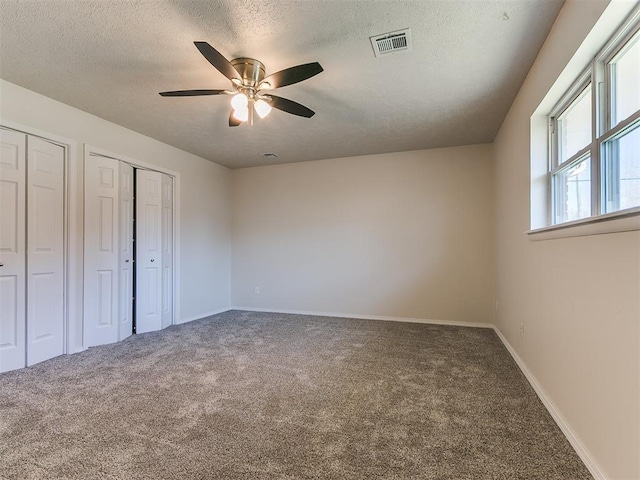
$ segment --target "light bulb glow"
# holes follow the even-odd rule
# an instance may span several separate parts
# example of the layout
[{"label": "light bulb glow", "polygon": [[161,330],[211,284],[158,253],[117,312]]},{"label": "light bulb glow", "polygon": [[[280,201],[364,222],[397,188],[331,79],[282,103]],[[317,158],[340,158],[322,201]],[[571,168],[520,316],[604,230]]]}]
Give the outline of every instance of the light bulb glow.
[{"label": "light bulb glow", "polygon": [[240,110],[247,107],[248,103],[248,99],[246,95],[241,93],[239,93],[234,96],[231,101],[231,106],[232,106],[234,110]]},{"label": "light bulb glow", "polygon": [[239,121],[244,122],[246,122],[248,119],[249,112],[247,107],[246,106],[242,108],[235,109],[233,113],[233,117]]},{"label": "light bulb glow", "polygon": [[259,116],[260,118],[264,118],[269,114],[272,109],[272,108],[268,103],[261,99],[260,99],[255,102],[254,106],[255,110]]}]

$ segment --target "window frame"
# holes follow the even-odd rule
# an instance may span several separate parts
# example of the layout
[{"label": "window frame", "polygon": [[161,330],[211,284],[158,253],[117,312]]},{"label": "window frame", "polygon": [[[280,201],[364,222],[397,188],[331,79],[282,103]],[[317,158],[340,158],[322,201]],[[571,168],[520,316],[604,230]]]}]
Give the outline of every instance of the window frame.
[{"label": "window frame", "polygon": [[[613,88],[614,80],[611,74],[611,68],[607,68],[617,57],[622,55],[627,47],[631,49],[631,41],[640,43],[640,12],[637,12],[632,20],[626,25],[618,31],[616,35],[608,42],[598,56],[596,56],[595,61],[600,64],[600,77],[604,79],[605,90],[602,100],[605,113],[602,119],[603,121],[598,132],[600,137],[615,128],[625,121],[634,116],[634,114],[613,126],[613,111],[615,107],[615,102],[613,96]],[[640,107],[636,113],[640,112]]]},{"label": "window frame", "polygon": [[[606,150],[608,143],[636,129],[640,129],[640,108],[626,118],[612,126],[615,106],[614,89],[614,80],[611,66],[618,56],[623,55],[630,43],[640,42],[640,8],[635,8],[631,15],[622,24],[594,57],[551,110],[547,118],[548,123],[547,208],[548,228],[561,227],[567,224],[586,221],[605,215],[626,215],[640,208],[640,204],[629,208],[608,211],[606,200]],[[557,207],[556,177],[564,171],[583,161],[586,156],[590,157],[591,199],[590,215],[576,220],[567,220],[557,221]],[[558,120],[589,87],[591,87],[591,143],[562,162],[560,158],[560,145]]]},{"label": "window frame", "polygon": [[[595,88],[594,89],[592,68],[590,65],[578,78],[552,110],[549,116],[549,138],[548,193],[548,217],[550,225],[560,225],[568,221],[556,222],[557,205],[556,200],[557,195],[555,179],[557,175],[579,163],[589,156],[591,183],[591,205],[589,217],[594,216],[594,179],[599,174],[598,169],[595,165],[594,156],[594,116],[595,106],[593,100]],[[587,88],[591,88],[591,142],[562,162],[560,158],[560,146],[558,120],[582,95]]]}]

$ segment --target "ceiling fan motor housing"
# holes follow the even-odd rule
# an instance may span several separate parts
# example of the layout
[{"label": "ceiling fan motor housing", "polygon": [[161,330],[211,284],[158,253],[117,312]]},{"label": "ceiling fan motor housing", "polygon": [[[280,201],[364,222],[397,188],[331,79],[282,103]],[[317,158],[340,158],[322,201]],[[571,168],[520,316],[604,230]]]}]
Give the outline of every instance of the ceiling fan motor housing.
[{"label": "ceiling fan motor housing", "polygon": [[255,89],[265,76],[265,69],[263,64],[257,60],[249,58],[236,58],[230,62],[237,71],[242,76],[242,86]]}]

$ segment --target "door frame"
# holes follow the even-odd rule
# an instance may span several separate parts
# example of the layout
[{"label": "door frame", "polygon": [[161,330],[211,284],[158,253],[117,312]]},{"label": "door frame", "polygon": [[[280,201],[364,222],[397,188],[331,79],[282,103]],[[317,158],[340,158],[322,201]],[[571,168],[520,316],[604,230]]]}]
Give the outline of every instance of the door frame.
[{"label": "door frame", "polygon": [[82,299],[82,291],[78,292],[77,286],[81,285],[82,280],[78,273],[78,262],[82,255],[82,242],[78,242],[78,204],[77,200],[79,194],[77,184],[78,173],[77,156],[77,141],[14,122],[2,119],[0,123],[1,128],[40,138],[63,148],[63,283],[63,293],[64,297],[63,306],[63,354],[70,354],[84,350],[82,338],[82,323],[78,317],[78,299]]},{"label": "door frame", "polygon": [[[173,250],[172,254],[173,262],[173,286],[172,293],[173,301],[172,310],[173,318],[172,325],[178,324],[178,318],[177,314],[180,310],[180,300],[177,294],[180,290],[180,277],[178,274],[180,263],[180,173],[173,170],[167,169],[151,163],[146,162],[90,145],[85,143],[84,145],[83,168],[82,174],[84,179],[84,164],[89,161],[91,156],[100,156],[124,162],[136,168],[153,171],[165,174],[173,178]],[[81,318],[84,326],[84,305],[83,305]],[[84,215],[84,196],[82,202],[82,215]],[[82,261],[84,265],[84,251],[82,254]],[[81,231],[84,232],[84,224]]]}]

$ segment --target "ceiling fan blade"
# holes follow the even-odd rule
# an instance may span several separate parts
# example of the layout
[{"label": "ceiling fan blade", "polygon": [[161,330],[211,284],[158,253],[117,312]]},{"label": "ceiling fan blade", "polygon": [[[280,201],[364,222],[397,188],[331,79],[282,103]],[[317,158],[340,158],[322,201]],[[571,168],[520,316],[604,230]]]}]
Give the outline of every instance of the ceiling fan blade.
[{"label": "ceiling fan blade", "polygon": [[160,92],[159,95],[166,97],[176,97],[193,96],[212,95],[216,95],[227,94],[232,93],[225,90],[196,89],[198,90],[190,90],[174,91]]},{"label": "ceiling fan blade", "polygon": [[233,114],[234,113],[233,109],[232,109],[229,116],[229,125],[230,127],[234,127],[239,126],[242,122],[234,117]]},{"label": "ceiling fan blade", "polygon": [[316,113],[305,106],[291,100],[273,95],[268,96],[272,99],[268,102],[272,107],[286,112],[295,115],[307,118],[311,118]]},{"label": "ceiling fan blade", "polygon": [[229,61],[221,54],[206,42],[196,41],[194,43],[201,53],[213,66],[230,80],[235,79],[241,80],[241,76]]},{"label": "ceiling fan blade", "polygon": [[[286,86],[300,82],[310,78],[322,72],[323,70],[322,66],[317,62],[313,62],[292,67],[279,71],[264,78],[260,85],[269,88],[273,89]],[[268,87],[264,84],[269,83]]]}]

